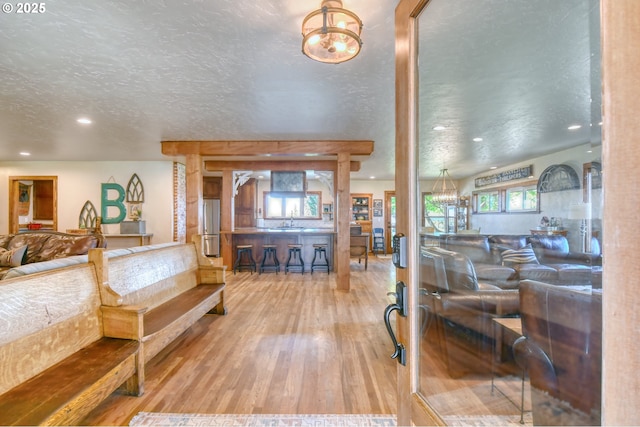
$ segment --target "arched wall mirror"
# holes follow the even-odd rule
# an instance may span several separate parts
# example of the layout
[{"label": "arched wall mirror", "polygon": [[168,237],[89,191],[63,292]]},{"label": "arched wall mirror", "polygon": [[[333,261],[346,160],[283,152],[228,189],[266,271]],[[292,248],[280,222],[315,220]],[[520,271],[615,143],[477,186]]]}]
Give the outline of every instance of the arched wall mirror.
[{"label": "arched wall mirror", "polygon": [[[550,358],[549,367],[563,370],[569,362],[577,377],[590,379],[576,390],[569,387],[551,398],[533,371],[522,370],[528,363],[516,350],[515,341],[526,333],[524,312],[534,308],[520,306],[521,283],[531,278],[554,286],[571,284],[590,297],[601,292],[601,253],[594,253],[602,236],[602,188],[591,188],[585,176],[578,188],[537,194],[536,182],[544,170],[556,164],[571,168],[581,176],[585,165],[602,162],[601,146],[600,21],[598,0],[485,1],[429,0],[417,19],[417,92],[416,139],[417,179],[416,246],[420,251],[416,306],[419,336],[411,340],[419,350],[418,393],[446,424],[457,424],[462,420],[498,415],[505,424],[516,422],[531,425],[600,422],[601,355],[598,348],[583,357],[575,352],[575,362]],[[528,247],[539,233],[549,240],[562,237],[569,253],[585,253],[584,262],[571,267],[582,272],[572,276],[549,257],[549,252]],[[432,203],[433,183],[446,168],[458,193],[450,203]],[[581,337],[593,344],[599,342],[600,317],[588,311],[581,321]],[[482,206],[470,204],[492,201],[476,196],[486,190],[496,190],[495,210],[482,211]],[[508,249],[538,257],[517,264],[505,264]],[[519,177],[511,171],[531,166],[532,173]],[[553,219],[557,227],[541,227],[544,217]],[[558,321],[560,327],[572,328],[569,318]],[[496,271],[506,265],[510,268],[502,277]],[[576,349],[555,350],[568,355]],[[543,413],[543,406],[554,409]]]},{"label": "arched wall mirror", "polygon": [[57,231],[58,226],[57,213],[57,176],[10,176],[9,181],[9,233],[31,230],[48,230]]}]

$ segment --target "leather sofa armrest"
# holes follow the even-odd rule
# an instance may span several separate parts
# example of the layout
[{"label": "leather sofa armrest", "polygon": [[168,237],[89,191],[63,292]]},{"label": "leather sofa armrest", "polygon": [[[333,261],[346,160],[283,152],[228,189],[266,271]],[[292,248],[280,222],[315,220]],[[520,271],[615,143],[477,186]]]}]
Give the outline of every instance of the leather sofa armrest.
[{"label": "leather sofa armrest", "polygon": [[459,293],[449,293],[441,294],[440,298],[441,314],[456,312],[461,312],[503,316],[508,315],[519,314],[519,292],[515,289],[503,290],[495,286],[496,289],[491,289],[474,291]]},{"label": "leather sofa armrest", "polygon": [[601,256],[589,253],[581,252],[570,252],[562,256],[553,255],[549,256],[544,256],[540,257],[539,262],[542,264],[577,264],[590,266],[597,265],[601,265]]},{"label": "leather sofa armrest", "polygon": [[567,256],[565,262],[570,263],[574,263],[588,265],[601,265],[602,260],[601,259],[601,255],[584,252],[570,252]]}]

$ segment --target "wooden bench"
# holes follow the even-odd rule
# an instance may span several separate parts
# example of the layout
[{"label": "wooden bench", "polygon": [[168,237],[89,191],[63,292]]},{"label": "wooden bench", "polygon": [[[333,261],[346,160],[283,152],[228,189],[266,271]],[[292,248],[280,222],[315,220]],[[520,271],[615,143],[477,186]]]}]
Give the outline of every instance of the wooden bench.
[{"label": "wooden bench", "polygon": [[183,244],[157,245],[129,249],[130,253],[119,251],[110,252],[103,249],[90,250],[89,258],[96,266],[100,282],[105,334],[121,338],[138,340],[141,344],[140,352],[145,363],[152,358],[205,314],[226,314],[224,303],[224,266],[215,266],[196,247],[195,243]]},{"label": "wooden bench", "polygon": [[76,425],[105,398],[120,386],[128,394],[141,395],[143,391],[143,377],[138,356],[139,342],[132,340],[108,338],[103,335],[101,303],[96,274],[93,264],[85,263],[5,280],[0,284],[0,425]]}]

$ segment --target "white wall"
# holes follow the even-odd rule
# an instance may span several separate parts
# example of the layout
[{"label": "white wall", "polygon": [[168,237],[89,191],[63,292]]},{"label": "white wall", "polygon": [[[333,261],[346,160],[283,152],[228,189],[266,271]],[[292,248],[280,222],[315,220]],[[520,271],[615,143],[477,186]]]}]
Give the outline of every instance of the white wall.
[{"label": "white wall", "polygon": [[[125,189],[132,175],[136,173],[142,182],[145,195],[142,217],[146,222],[147,233],[153,233],[152,243],[172,242],[173,232],[173,161],[130,162],[0,162],[0,222],[0,234],[8,234],[8,224],[9,176],[28,176],[53,175],[58,177],[58,232],[78,228],[78,220],[82,207],[87,200],[91,200],[100,216],[101,204],[101,183],[115,182]],[[103,233],[119,234],[119,224],[104,224]]]},{"label": "white wall", "polygon": [[[531,229],[535,229],[540,223],[542,216],[561,218],[563,227],[568,229],[568,240],[572,250],[579,250],[580,246],[579,220],[567,219],[570,206],[582,202],[582,187],[581,189],[546,193],[541,193],[540,198],[540,213],[488,214],[479,214],[471,215],[469,228],[480,228],[483,234],[529,234]],[[581,178],[584,163],[595,161],[601,162],[601,146],[593,147],[588,143],[571,149],[540,157],[516,164],[483,173],[460,182],[460,195],[471,196],[473,191],[483,190],[508,185],[516,185],[520,181],[528,181],[527,179],[510,181],[492,186],[483,187],[476,189],[474,181],[478,177],[491,175],[529,165],[533,165],[534,179],[538,179],[543,171],[551,165],[564,164],[571,166]],[[602,189],[597,189],[592,192],[593,217],[592,226],[594,231],[599,231],[601,236]]]}]

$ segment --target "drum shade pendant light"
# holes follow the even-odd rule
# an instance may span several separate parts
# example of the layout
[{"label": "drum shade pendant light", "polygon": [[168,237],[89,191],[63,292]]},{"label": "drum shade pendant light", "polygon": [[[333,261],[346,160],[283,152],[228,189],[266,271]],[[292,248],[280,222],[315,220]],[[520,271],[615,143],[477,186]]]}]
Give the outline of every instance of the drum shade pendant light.
[{"label": "drum shade pendant light", "polygon": [[356,14],[343,8],[341,0],[322,0],[321,9],[312,12],[306,16],[302,24],[302,33],[303,37],[302,48],[303,53],[310,58],[321,62],[337,64],[352,59],[360,52],[362,44],[361,38],[362,22]]},{"label": "drum shade pendant light", "polygon": [[[447,169],[442,169],[432,189],[432,200],[434,203],[445,204],[457,204],[458,200],[458,192],[455,185],[451,179]],[[449,181],[449,185],[447,187],[447,180]]]}]

